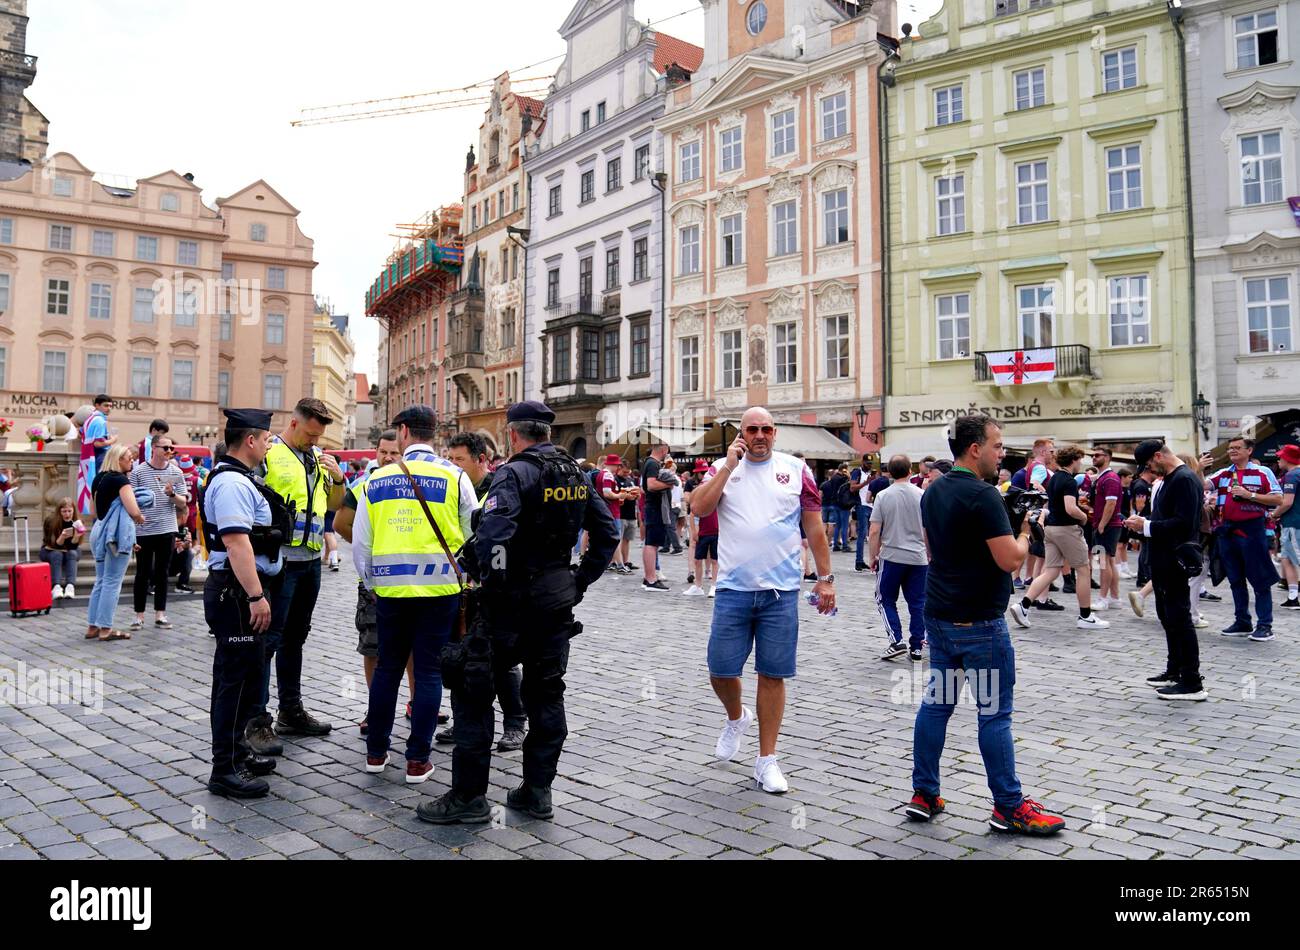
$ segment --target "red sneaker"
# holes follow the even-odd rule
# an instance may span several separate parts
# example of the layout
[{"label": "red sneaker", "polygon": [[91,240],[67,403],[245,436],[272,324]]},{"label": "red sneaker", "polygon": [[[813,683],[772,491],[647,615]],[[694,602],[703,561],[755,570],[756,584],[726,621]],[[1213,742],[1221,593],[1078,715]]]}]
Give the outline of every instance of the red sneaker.
[{"label": "red sneaker", "polygon": [[408,702],[405,707],[405,717],[408,721],[412,718],[412,703]]},{"label": "red sneaker", "polygon": [[383,756],[379,757],[367,756],[366,760],[365,771],[369,773],[382,773],[389,761],[389,756],[386,752]]},{"label": "red sneaker", "polygon": [[1038,836],[1055,834],[1065,828],[1064,819],[1060,816],[1045,812],[1041,804],[1026,797],[1020,806],[1011,815],[1006,816],[995,806],[989,821],[990,827],[997,831],[1018,833]]},{"label": "red sneaker", "polygon": [[422,762],[412,761],[408,761],[405,780],[407,784],[418,784],[424,782],[432,774],[434,767],[432,763],[428,761]]},{"label": "red sneaker", "polygon": [[938,796],[931,796],[916,790],[913,797],[904,810],[905,815],[910,819],[916,821],[928,821],[945,810],[945,800]]}]

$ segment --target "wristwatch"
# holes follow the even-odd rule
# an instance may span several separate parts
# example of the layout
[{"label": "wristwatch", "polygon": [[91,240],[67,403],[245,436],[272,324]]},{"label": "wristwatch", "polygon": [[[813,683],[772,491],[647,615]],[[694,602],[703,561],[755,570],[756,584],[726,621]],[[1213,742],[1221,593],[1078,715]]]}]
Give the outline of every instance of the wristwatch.
[{"label": "wristwatch", "polygon": [[830,574],[817,576],[817,582],[834,583],[835,579],[835,575],[832,573]]},{"label": "wristwatch", "polygon": [[255,596],[251,596],[247,598],[249,604],[255,603],[264,599],[265,599],[265,593],[263,592]]}]

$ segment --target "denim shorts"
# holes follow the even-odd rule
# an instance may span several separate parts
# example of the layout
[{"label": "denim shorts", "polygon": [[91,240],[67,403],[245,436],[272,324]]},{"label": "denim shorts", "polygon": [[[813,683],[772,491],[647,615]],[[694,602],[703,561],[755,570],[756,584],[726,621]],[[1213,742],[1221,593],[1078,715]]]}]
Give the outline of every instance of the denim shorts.
[{"label": "denim shorts", "polygon": [[755,671],[761,675],[781,679],[795,677],[796,671],[799,591],[741,591],[719,588],[716,592],[707,654],[709,675],[721,678],[740,678],[752,650],[755,654]]}]

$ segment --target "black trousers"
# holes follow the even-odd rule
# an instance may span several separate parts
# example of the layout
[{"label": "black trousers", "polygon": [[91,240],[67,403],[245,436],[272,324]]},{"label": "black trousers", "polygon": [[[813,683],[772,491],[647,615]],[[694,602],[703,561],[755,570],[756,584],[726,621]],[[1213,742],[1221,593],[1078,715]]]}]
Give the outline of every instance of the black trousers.
[{"label": "black trousers", "polygon": [[1151,542],[1149,538],[1142,538],[1139,553],[1137,583],[1140,588],[1152,580],[1151,557]]},{"label": "black trousers", "polygon": [[[1180,683],[1199,687],[1201,681],[1199,662],[1199,647],[1191,611],[1189,579],[1175,569],[1164,568],[1162,564],[1174,562],[1171,556],[1159,558],[1161,566],[1154,569],[1152,577],[1157,613],[1166,633],[1168,654],[1167,669],[1176,675]],[[1148,545],[1144,543],[1144,552]]]},{"label": "black trousers", "polygon": [[165,612],[168,586],[168,571],[173,551],[176,532],[166,534],[143,536],[137,538],[140,549],[137,555],[136,575],[133,582],[134,609],[137,614],[145,612],[150,586],[154,591],[154,605],[157,612]]},{"label": "black trousers", "polygon": [[261,690],[263,667],[263,636],[251,630],[249,607],[242,590],[229,571],[211,571],[204,585],[204,609],[206,622],[216,637],[212,676],[213,680],[210,709],[214,774],[229,774],[247,758],[249,751],[243,741],[246,726],[256,711]]},{"label": "black trousers", "polygon": [[[486,622],[481,629],[491,638],[493,678],[498,692],[514,666],[522,664],[521,698],[530,728],[522,748],[524,781],[532,786],[549,788],[554,779],[567,731],[563,698],[573,620],[572,608],[534,613]],[[453,752],[452,789],[464,800],[487,792],[495,718],[491,691],[482,691],[481,698],[474,700],[465,689],[453,693],[452,702],[456,743]]]}]

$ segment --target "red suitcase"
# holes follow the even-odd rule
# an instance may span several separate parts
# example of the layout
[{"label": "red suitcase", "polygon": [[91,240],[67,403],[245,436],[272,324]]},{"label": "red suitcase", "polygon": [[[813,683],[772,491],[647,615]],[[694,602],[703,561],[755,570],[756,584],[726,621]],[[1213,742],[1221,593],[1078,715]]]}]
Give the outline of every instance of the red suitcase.
[{"label": "red suitcase", "polygon": [[[52,607],[52,578],[50,565],[45,562],[30,562],[30,541],[29,520],[27,516],[14,517],[15,563],[8,570],[10,615],[15,617],[31,614],[49,613]],[[20,520],[24,523],[24,534],[26,542],[26,562],[19,561],[18,524]]]}]

